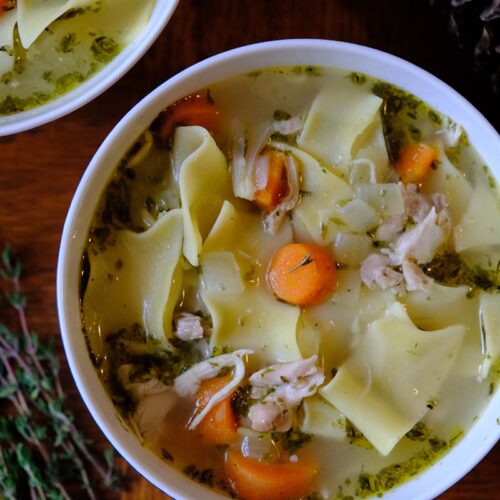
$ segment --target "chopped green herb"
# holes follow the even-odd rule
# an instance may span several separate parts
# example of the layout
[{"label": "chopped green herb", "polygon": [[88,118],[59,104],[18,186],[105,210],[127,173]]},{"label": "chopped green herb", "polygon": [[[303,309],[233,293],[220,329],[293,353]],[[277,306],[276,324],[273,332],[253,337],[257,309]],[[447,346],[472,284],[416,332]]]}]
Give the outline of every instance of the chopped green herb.
[{"label": "chopped green herb", "polygon": [[77,38],[75,33],[66,33],[61,39],[58,46],[56,48],[57,51],[64,53],[68,53],[73,51],[77,43]]},{"label": "chopped green herb", "polygon": [[79,84],[85,81],[85,77],[82,73],[78,72],[73,72],[62,75],[55,82],[55,86],[56,92],[61,94],[65,93],[74,88]]},{"label": "chopped green herb", "polygon": [[466,285],[474,289],[480,289],[488,291],[496,290],[500,289],[500,282],[497,273],[491,271],[487,271],[478,267],[473,269],[466,264],[456,252],[447,252],[436,257],[428,264],[424,268],[425,273],[432,278],[443,285],[450,286]]},{"label": "chopped green herb", "polygon": [[430,431],[427,427],[423,422],[418,422],[411,430],[406,433],[405,437],[413,441],[426,441],[430,435]]},{"label": "chopped green herb", "polygon": [[296,453],[300,449],[307,445],[311,441],[312,437],[311,435],[304,433],[297,429],[291,428],[287,431],[282,433],[276,432],[271,434],[273,439],[281,445],[284,450],[291,454]]},{"label": "chopped green herb", "polygon": [[239,416],[246,417],[248,414],[250,406],[256,402],[250,397],[251,387],[250,383],[239,387],[236,391],[234,396],[231,401],[231,405],[234,410]]},{"label": "chopped green herb", "polygon": [[350,444],[352,444],[362,448],[369,449],[373,449],[373,447],[369,441],[365,437],[349,419],[345,419],[345,431]]},{"label": "chopped green herb", "polygon": [[5,84],[7,84],[11,82],[13,78],[14,74],[10,71],[3,73],[3,75],[1,77],[1,82]]},{"label": "chopped green herb", "polygon": [[91,50],[96,60],[103,63],[106,63],[110,61],[115,57],[118,52],[120,48],[119,44],[113,39],[104,35],[99,37],[95,38],[91,46]]},{"label": "chopped green herb", "polygon": [[183,469],[183,473],[187,475],[193,479],[201,484],[211,487],[215,486],[214,485],[215,474],[213,469],[209,468],[199,470],[195,465],[188,465]]},{"label": "chopped green herb", "polygon": [[348,75],[352,82],[356,84],[363,85],[367,82],[367,78],[364,74],[357,72],[353,72]]},{"label": "chopped green herb", "polygon": [[407,460],[384,467],[378,473],[374,474],[363,472],[359,475],[355,492],[356,496],[363,498],[375,496],[381,496],[386,491],[391,489],[412,477],[422,472],[422,470],[427,468],[445,453],[448,449],[452,447],[464,433],[458,431],[457,435],[448,442],[434,436],[428,439],[429,447],[420,450]]},{"label": "chopped green herb", "polygon": [[290,113],[287,112],[282,110],[275,110],[273,114],[273,116],[274,120],[278,121],[282,121],[289,120],[291,117]]}]

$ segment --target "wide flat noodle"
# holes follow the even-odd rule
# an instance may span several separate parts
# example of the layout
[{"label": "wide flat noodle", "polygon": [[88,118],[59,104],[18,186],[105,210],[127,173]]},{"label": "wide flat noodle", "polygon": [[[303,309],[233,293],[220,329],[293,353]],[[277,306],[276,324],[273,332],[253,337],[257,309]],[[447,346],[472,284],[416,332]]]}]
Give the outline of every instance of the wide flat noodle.
[{"label": "wide flat noodle", "polygon": [[331,242],[335,236],[336,224],[332,221],[336,220],[338,202],[352,199],[353,191],[350,185],[307,153],[298,148],[293,147],[283,143],[273,143],[273,147],[291,154],[300,162],[301,186],[301,200],[299,204],[292,212],[292,222],[295,226],[300,223],[309,232],[309,237],[319,244],[325,244]]},{"label": "wide flat noodle", "polygon": [[209,291],[230,294],[243,292],[245,288],[241,274],[241,270],[232,252],[219,251],[202,254],[200,264],[202,271],[202,287]]},{"label": "wide flat noodle", "polygon": [[[323,364],[326,373],[341,366],[360,342],[361,333],[365,331],[368,324],[380,318],[391,304],[395,301],[394,294],[387,290],[370,290],[364,287],[357,292],[357,300],[350,303],[345,292],[340,298],[334,294],[331,301],[327,301],[322,304],[302,310],[300,323],[306,334],[313,332],[318,338],[317,342],[318,346],[317,351],[313,354],[318,354]],[[346,278],[345,274],[354,272],[350,270],[339,272],[340,289],[344,288],[342,281]],[[299,328],[299,339],[302,339],[302,332]],[[353,277],[348,275],[347,279],[348,283]],[[359,279],[359,272],[354,271],[358,276],[354,279]],[[353,289],[357,286],[353,283]]]},{"label": "wide flat noodle", "polygon": [[264,232],[261,217],[257,212],[248,212],[236,209],[231,202],[225,201],[218,217],[202,248],[202,258],[213,252],[232,252],[241,270],[242,275],[246,277],[247,281],[256,284],[260,282],[262,287],[265,287],[265,275],[273,254],[279,248],[291,242],[293,237],[290,222],[286,219],[275,236]]},{"label": "wide flat noodle", "polygon": [[499,203],[491,189],[485,185],[478,183],[472,193],[468,206],[459,223],[454,229],[454,233],[455,247],[457,252],[461,252],[479,247],[496,246],[500,246],[500,208]]},{"label": "wide flat noodle", "polygon": [[361,88],[349,85],[330,87],[323,90],[315,99],[308,114],[303,130],[298,139],[300,146],[321,160],[337,168],[343,173],[347,173],[349,162],[352,158],[352,149],[356,139],[373,121],[377,117],[378,111],[382,103],[382,99]]},{"label": "wide flat noodle", "polygon": [[232,350],[244,348],[254,350],[255,354],[251,360],[254,367],[259,368],[279,362],[293,361],[302,358],[296,339],[296,328],[301,309],[277,301],[270,292],[262,288],[247,287],[243,293],[233,295],[210,292],[202,292],[201,296],[211,315],[213,324],[213,329],[210,344],[212,348],[228,348]]},{"label": "wide flat noodle", "polygon": [[466,331],[464,326],[458,325],[430,332],[421,331],[413,324],[401,304],[395,303],[388,309],[386,316],[372,323],[355,353],[342,365],[334,378],[320,393],[356,426],[381,454],[387,455],[404,435],[428,412],[427,403],[436,397],[454,362]]},{"label": "wide flat noodle", "polygon": [[198,126],[178,127],[175,134],[173,154],[175,163],[180,165],[179,184],[184,226],[184,255],[193,266],[198,266],[202,243],[210,231],[221,209],[223,202],[231,197],[231,186],[226,159],[207,130]]},{"label": "wide flat noodle", "polygon": [[302,432],[308,434],[338,441],[346,439],[346,419],[336,408],[318,396],[313,396],[305,399],[302,406],[303,410],[303,419],[300,428]]},{"label": "wide flat noodle", "polygon": [[434,282],[428,286],[428,291],[414,291],[406,293],[400,300],[405,304],[409,315],[414,323],[419,327],[426,330],[432,330],[447,327],[458,323],[471,324],[470,318],[474,318],[477,314],[478,302],[473,298],[468,298],[469,287],[465,286],[451,287],[441,285]]},{"label": "wide flat noodle", "polygon": [[71,9],[80,8],[92,4],[95,0],[17,0],[17,20],[20,39],[22,44],[25,48],[29,48],[40,35],[52,22]]},{"label": "wide flat noodle", "polygon": [[301,355],[296,338],[296,328],[301,309],[277,301],[265,284],[265,274],[273,253],[279,248],[292,240],[292,233],[289,221],[285,221],[277,234],[273,236],[263,231],[260,214],[236,210],[230,202],[226,201],[217,220],[203,246],[201,257],[203,261],[226,252],[231,252],[238,264],[241,274],[246,279],[244,292],[229,294],[222,290],[215,291],[219,282],[215,277],[212,283],[206,283],[206,289],[201,292],[201,296],[211,315],[213,323],[213,330],[210,342],[211,347],[238,349],[247,348],[256,350],[251,362],[259,367],[278,362],[300,359]]},{"label": "wide flat noodle", "polygon": [[352,155],[355,160],[367,160],[373,163],[375,167],[376,181],[381,183],[386,181],[391,170],[383,129],[382,121],[380,113],[376,113],[375,118],[362,134],[358,136],[352,148]]},{"label": "wide flat noodle", "polygon": [[[17,9],[12,9],[0,15],[0,47],[4,47],[7,49],[13,49],[14,41],[13,39],[14,29],[17,19]],[[9,53],[9,50],[0,51],[0,77],[7,72],[12,71],[14,63],[14,58],[12,52]]]},{"label": "wide flat noodle", "polygon": [[103,341],[107,335],[121,328],[128,328],[135,323],[139,323],[145,328],[146,332],[161,341],[172,334],[171,328],[173,311],[181,289],[181,273],[178,266],[182,247],[182,214],[179,208],[160,217],[154,226],[142,233],[123,231],[117,233],[116,243],[108,246],[105,251],[96,255],[90,250],[90,276],[83,302],[84,323],[93,352],[98,358],[103,353]]}]

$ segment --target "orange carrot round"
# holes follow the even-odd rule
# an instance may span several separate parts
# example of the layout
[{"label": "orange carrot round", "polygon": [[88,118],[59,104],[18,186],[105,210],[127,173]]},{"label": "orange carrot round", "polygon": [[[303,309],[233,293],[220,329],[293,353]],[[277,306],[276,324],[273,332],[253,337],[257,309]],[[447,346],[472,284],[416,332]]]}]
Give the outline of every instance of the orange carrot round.
[{"label": "orange carrot round", "polygon": [[271,212],[279,203],[281,198],[285,196],[287,191],[286,165],[285,167],[286,158],[284,153],[274,150],[267,150],[257,159],[255,167],[255,179],[257,186],[265,186],[255,192],[254,197],[254,202],[258,207],[267,212]]},{"label": "orange carrot round", "polygon": [[199,125],[205,128],[211,132],[215,132],[219,119],[219,112],[211,100],[206,96],[198,94],[194,94],[178,101],[167,108],[162,114],[161,123],[158,133],[159,140],[165,143],[171,136],[177,126]]},{"label": "orange carrot round", "polygon": [[426,144],[420,143],[414,143],[404,146],[400,152],[399,157],[396,163],[395,168],[401,179],[405,184],[412,183],[420,183],[429,171],[433,163],[437,157],[437,152],[435,148]]},{"label": "orange carrot round", "polygon": [[292,243],[280,248],[273,256],[267,275],[269,284],[274,293],[281,299],[292,304],[303,306],[311,306],[322,302],[333,289],[336,283],[336,264],[330,251],[323,247],[313,244]]},{"label": "orange carrot round", "polygon": [[301,498],[309,490],[316,471],[314,466],[309,462],[304,461],[281,463],[266,463],[250,458],[245,458],[240,452],[228,451],[226,459],[226,473],[239,497],[245,500],[292,500]]},{"label": "orange carrot round", "polygon": [[[238,436],[237,432],[238,426],[237,418],[231,404],[233,393],[215,406],[205,417],[199,424],[197,429],[201,433],[203,441],[207,444],[213,445],[224,444],[229,444],[235,441]],[[213,396],[224,387],[232,380],[232,376],[228,375],[227,376],[215,377],[202,382],[198,391],[196,405],[198,410],[202,410]]]},{"label": "orange carrot round", "polygon": [[0,15],[4,12],[13,9],[16,5],[16,0],[0,0]]}]

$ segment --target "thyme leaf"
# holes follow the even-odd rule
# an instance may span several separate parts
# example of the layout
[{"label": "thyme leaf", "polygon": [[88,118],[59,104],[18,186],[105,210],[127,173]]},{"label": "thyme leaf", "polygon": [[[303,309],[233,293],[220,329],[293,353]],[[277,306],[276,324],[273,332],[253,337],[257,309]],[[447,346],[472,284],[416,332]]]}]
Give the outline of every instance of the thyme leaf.
[{"label": "thyme leaf", "polygon": [[300,262],[287,270],[287,274],[294,271],[313,262],[313,260],[311,257],[311,252],[308,252]]}]

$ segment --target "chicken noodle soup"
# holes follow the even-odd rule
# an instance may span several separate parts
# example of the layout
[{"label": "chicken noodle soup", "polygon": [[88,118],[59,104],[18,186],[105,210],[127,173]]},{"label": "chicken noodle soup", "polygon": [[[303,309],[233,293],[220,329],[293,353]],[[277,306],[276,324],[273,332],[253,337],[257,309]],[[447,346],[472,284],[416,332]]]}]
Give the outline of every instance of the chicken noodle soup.
[{"label": "chicken noodle soup", "polygon": [[54,0],[48,1],[26,0],[0,0],[0,116],[20,112],[43,104],[79,85],[101,69],[144,30],[154,5],[155,0]]},{"label": "chicken noodle soup", "polygon": [[381,494],[424,470],[452,447],[472,425],[496,387],[500,354],[498,276],[500,257],[500,208],[494,179],[458,125],[413,96],[385,82],[331,68],[289,67],[268,69],[224,80],[166,107],[125,155],[106,187],[92,223],[83,260],[81,287],[83,328],[93,360],[112,399],[145,445],[203,485],[248,499],[368,497]]}]

